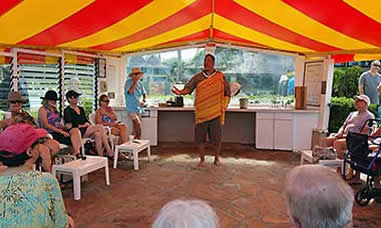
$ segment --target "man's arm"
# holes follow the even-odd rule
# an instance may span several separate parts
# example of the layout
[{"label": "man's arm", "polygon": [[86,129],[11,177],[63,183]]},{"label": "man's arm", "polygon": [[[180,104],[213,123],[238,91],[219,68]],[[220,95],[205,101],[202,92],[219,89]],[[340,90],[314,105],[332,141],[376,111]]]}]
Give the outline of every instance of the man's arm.
[{"label": "man's arm", "polygon": [[172,92],[177,95],[184,95],[189,94],[192,92],[187,88],[183,88],[185,89],[180,90],[174,86],[173,87]]},{"label": "man's arm", "polygon": [[350,113],[341,127],[335,137],[338,138],[342,137],[344,134],[344,129],[345,129],[347,125],[349,120],[351,117],[353,113],[354,112]]},{"label": "man's arm", "polygon": [[365,79],[364,75],[361,75],[359,79],[359,94],[362,95],[364,94],[364,91]]},{"label": "man's arm", "polygon": [[[364,94],[364,86],[363,85],[359,85],[359,94],[362,95]],[[380,91],[379,87],[378,90],[379,91]]]},{"label": "man's arm", "polygon": [[227,80],[225,76],[224,77],[224,96],[228,96],[230,97],[232,96],[231,91],[230,85]]},{"label": "man's arm", "polygon": [[184,89],[180,90],[174,86],[173,87],[172,92],[177,95],[182,95],[191,94],[196,86],[197,82],[196,78],[200,75],[198,74],[194,75],[196,76],[191,77],[193,78],[184,86]]},{"label": "man's arm", "polygon": [[143,74],[139,74],[139,75],[132,78],[133,83],[132,84],[130,88],[128,89],[128,93],[130,94],[134,93],[135,90],[137,86],[140,79],[142,78]]}]

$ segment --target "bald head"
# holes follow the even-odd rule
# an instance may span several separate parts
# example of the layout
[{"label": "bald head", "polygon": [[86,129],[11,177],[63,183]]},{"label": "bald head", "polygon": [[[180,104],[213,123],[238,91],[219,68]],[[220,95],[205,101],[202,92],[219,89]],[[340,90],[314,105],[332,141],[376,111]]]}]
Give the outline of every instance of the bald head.
[{"label": "bald head", "polygon": [[288,174],[286,179],[285,194],[288,207],[291,219],[302,227],[318,228],[323,227],[343,227],[351,221],[352,217],[352,208],[354,199],[351,187],[332,169],[319,165],[303,165],[292,169]]}]

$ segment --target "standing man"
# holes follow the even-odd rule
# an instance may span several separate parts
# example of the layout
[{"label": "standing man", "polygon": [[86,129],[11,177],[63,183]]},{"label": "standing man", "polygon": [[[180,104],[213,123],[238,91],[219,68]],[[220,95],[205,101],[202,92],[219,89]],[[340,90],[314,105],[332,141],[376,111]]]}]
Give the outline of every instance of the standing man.
[{"label": "standing man", "polygon": [[381,76],[378,72],[380,69],[380,61],[376,60],[371,63],[370,71],[365,72],[360,76],[359,83],[359,91],[360,95],[364,95],[363,94],[367,95],[370,99],[371,104],[374,104],[379,105],[379,95],[381,88],[381,84],[380,86],[381,80]]},{"label": "standing man", "polygon": [[141,137],[141,119],[140,115],[144,112],[143,108],[145,101],[146,96],[146,92],[140,79],[141,79],[144,73],[138,68],[133,68],[125,84],[125,96],[126,106],[130,119],[132,120],[133,126],[132,134],[138,139],[142,138]]},{"label": "standing man", "polygon": [[178,95],[182,95],[191,94],[195,88],[196,89],[196,93],[194,105],[195,107],[195,119],[196,123],[195,130],[195,140],[198,145],[200,154],[200,161],[199,166],[203,168],[205,161],[204,152],[206,140],[206,136],[208,135],[210,140],[215,146],[215,156],[214,165],[222,165],[219,159],[219,155],[221,150],[221,143],[222,127],[224,124],[225,111],[231,97],[230,87],[223,73],[214,69],[215,61],[215,57],[211,54],[207,54],[204,59],[204,70],[201,72],[193,76],[191,80],[185,85],[184,89],[180,90],[174,86],[172,92]]}]

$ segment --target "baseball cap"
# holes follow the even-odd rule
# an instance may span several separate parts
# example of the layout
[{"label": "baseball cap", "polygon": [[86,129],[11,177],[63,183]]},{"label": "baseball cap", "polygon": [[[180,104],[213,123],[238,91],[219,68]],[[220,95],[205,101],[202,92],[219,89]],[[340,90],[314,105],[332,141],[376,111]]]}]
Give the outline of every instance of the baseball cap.
[{"label": "baseball cap", "polygon": [[353,97],[356,99],[361,100],[366,102],[368,106],[370,104],[370,100],[369,97],[363,94],[364,95],[357,95]]},{"label": "baseball cap", "polygon": [[6,128],[0,135],[0,151],[7,151],[15,155],[18,155],[23,153],[38,139],[42,137],[46,137],[49,133],[44,129],[39,128],[39,129],[34,128],[31,124],[20,123],[22,124],[18,124],[12,125]]},{"label": "baseball cap", "polygon": [[66,97],[67,99],[73,97],[80,97],[78,96],[82,95],[74,90],[70,90],[66,93]]}]

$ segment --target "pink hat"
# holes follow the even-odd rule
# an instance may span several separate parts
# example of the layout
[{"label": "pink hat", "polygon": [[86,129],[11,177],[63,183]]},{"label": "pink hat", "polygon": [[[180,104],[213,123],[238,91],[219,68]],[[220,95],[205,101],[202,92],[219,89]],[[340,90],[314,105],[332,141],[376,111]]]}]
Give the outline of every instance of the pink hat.
[{"label": "pink hat", "polygon": [[47,136],[48,132],[44,129],[36,129],[31,125],[22,123],[20,124],[12,125],[6,128],[0,135],[0,151],[7,151],[16,154],[21,154],[27,150],[37,139]]}]

